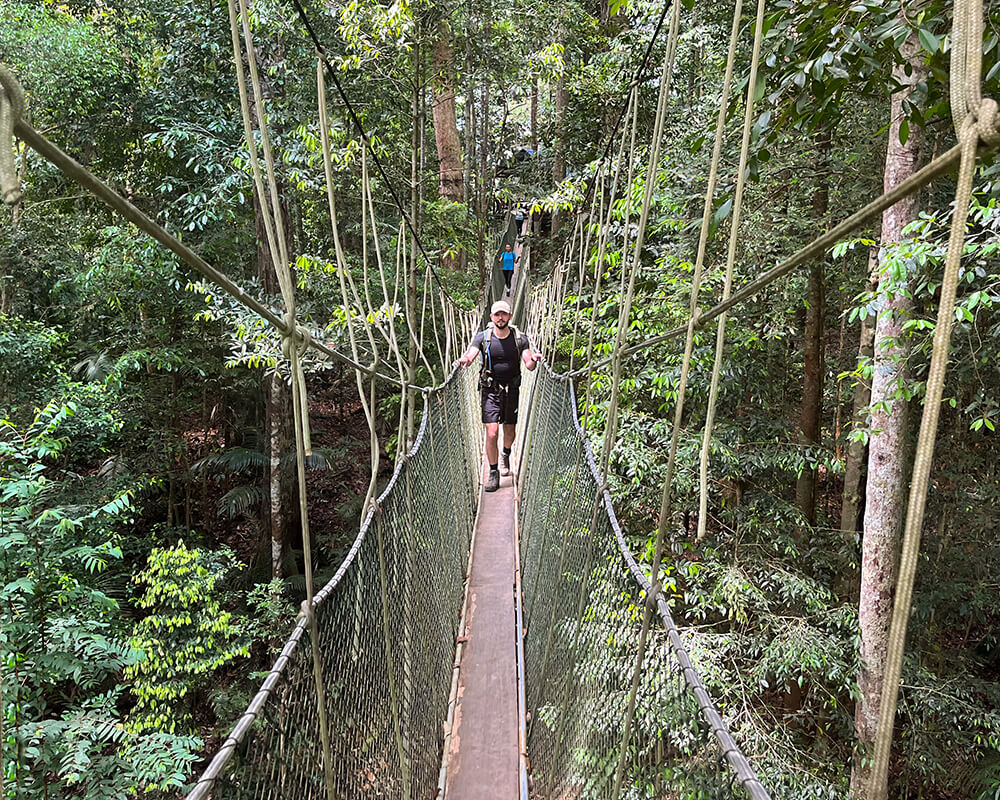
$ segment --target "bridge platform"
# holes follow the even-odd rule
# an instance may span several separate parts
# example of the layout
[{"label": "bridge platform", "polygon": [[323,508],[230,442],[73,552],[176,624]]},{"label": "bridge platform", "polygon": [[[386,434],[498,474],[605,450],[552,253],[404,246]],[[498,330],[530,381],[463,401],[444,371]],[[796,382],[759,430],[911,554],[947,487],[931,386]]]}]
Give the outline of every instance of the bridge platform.
[{"label": "bridge platform", "polygon": [[521,794],[521,766],[519,736],[518,638],[515,593],[518,589],[514,508],[515,478],[514,474],[501,478],[500,490],[493,493],[481,492],[479,512],[472,551],[463,628],[459,636],[460,662],[454,713],[446,764],[445,799],[450,800],[517,800]]}]

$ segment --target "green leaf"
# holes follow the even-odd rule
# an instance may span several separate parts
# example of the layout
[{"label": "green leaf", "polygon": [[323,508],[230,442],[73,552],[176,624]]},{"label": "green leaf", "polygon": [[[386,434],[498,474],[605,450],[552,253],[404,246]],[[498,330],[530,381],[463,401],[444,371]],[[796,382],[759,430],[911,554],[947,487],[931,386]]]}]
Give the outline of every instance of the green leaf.
[{"label": "green leaf", "polygon": [[939,38],[929,31],[923,28],[919,28],[918,34],[921,44],[928,53],[933,54],[937,52],[940,48],[941,43]]}]

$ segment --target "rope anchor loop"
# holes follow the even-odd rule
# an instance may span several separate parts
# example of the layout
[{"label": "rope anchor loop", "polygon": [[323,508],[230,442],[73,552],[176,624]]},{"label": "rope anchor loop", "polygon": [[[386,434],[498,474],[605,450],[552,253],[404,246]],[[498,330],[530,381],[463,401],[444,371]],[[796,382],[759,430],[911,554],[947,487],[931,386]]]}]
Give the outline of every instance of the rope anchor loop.
[{"label": "rope anchor loop", "polygon": [[15,126],[21,121],[25,108],[24,93],[20,83],[12,72],[0,63],[0,193],[5,204],[12,206],[18,203],[22,197],[22,192],[14,161],[12,146]]},{"label": "rope anchor loop", "polygon": [[998,127],[998,102],[990,98],[985,98],[980,101],[978,108],[974,111],[976,131],[979,137],[987,146],[994,147],[1000,146],[1000,127]]}]

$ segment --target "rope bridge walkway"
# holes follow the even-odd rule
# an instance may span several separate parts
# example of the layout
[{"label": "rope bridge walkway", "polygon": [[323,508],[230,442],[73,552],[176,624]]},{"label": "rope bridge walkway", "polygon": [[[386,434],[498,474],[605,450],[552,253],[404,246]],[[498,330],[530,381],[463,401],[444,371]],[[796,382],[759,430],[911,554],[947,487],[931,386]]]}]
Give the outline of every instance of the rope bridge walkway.
[{"label": "rope bridge walkway", "polygon": [[[543,352],[555,352],[571,287],[593,280],[596,310],[609,249],[621,245],[621,311],[612,355],[602,363],[594,358],[594,320],[585,347],[578,313],[572,329],[574,359],[583,354],[586,365],[556,376],[547,366],[526,378],[527,402],[520,446],[517,512],[521,581],[514,574],[515,634],[507,646],[523,647],[522,716],[531,781],[520,781],[520,797],[557,798],[769,797],[704,690],[657,582],[665,550],[677,440],[695,329],[718,319],[717,358],[705,436],[709,440],[728,309],[829,248],[878,212],[960,163],[954,218],[910,501],[886,686],[897,686],[942,387],[973,173],[979,153],[1000,143],[996,104],[979,96],[982,0],[956,2],[952,47],[952,111],[960,144],[810,244],[734,293],[732,272],[764,6],[759,2],[725,284],[722,300],[702,311],[699,294],[742,5],[737,2],[687,323],[661,337],[629,343],[630,316],[660,158],[679,25],[680,3],[672,9],[641,213],[612,226],[613,208],[637,170],[638,81],[618,122],[631,119],[612,158],[611,138],[567,247],[547,279],[533,287],[530,251],[524,249],[514,299],[515,313]],[[459,353],[502,284],[498,275],[475,313],[454,306],[427,259],[424,284],[408,298],[402,342],[394,327],[362,323],[379,317],[370,298],[352,285],[340,243],[330,177],[322,48],[317,63],[318,99],[331,220],[343,305],[349,312],[350,356],[318,341],[295,317],[294,283],[275,193],[274,160],[265,128],[246,0],[229,0],[234,53],[255,188],[268,208],[267,237],[282,289],[283,313],[257,301],[52,145],[22,118],[23,96],[11,74],[0,67],[0,188],[7,203],[19,200],[7,143],[14,134],[271,324],[281,337],[292,385],[307,584],[306,600],[293,632],[260,690],[191,792],[189,798],[433,798],[448,786],[446,739],[455,710],[454,658],[482,456],[482,435],[474,371],[453,373],[433,388],[414,385],[416,362],[443,377],[452,355]],[[411,447],[378,498],[371,483],[363,525],[347,558],[327,585],[313,593],[303,460],[309,451],[308,408],[301,358],[309,347],[352,367],[371,429],[374,476],[379,452],[373,417],[375,380],[394,383],[405,397],[397,430],[413,430]],[[673,336],[686,340],[653,562],[648,569],[635,561],[612,509],[606,475],[616,431],[620,385],[628,356]],[[611,366],[612,394],[601,453],[592,453],[585,432],[593,370]],[[897,693],[885,692],[874,773],[886,775]],[[370,221],[379,277],[385,282],[365,164],[363,222]],[[244,46],[261,143],[256,145],[243,65]],[[571,378],[586,378],[582,421]],[[403,214],[396,267],[405,264]],[[707,446],[702,452],[702,487],[708,470]],[[624,232],[624,242],[611,240],[611,229]],[[499,243],[514,241],[510,225]]]}]

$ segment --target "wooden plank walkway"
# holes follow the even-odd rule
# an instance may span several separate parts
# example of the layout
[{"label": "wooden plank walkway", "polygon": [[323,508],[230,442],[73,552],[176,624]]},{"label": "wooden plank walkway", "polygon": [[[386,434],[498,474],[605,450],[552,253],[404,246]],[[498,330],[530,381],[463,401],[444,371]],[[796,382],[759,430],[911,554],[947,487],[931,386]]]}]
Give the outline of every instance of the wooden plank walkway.
[{"label": "wooden plank walkway", "polygon": [[481,493],[479,514],[473,547],[458,686],[448,758],[445,794],[446,800],[517,800],[520,794],[519,726],[515,600],[515,571],[514,474],[501,478],[501,488],[495,493]]}]

